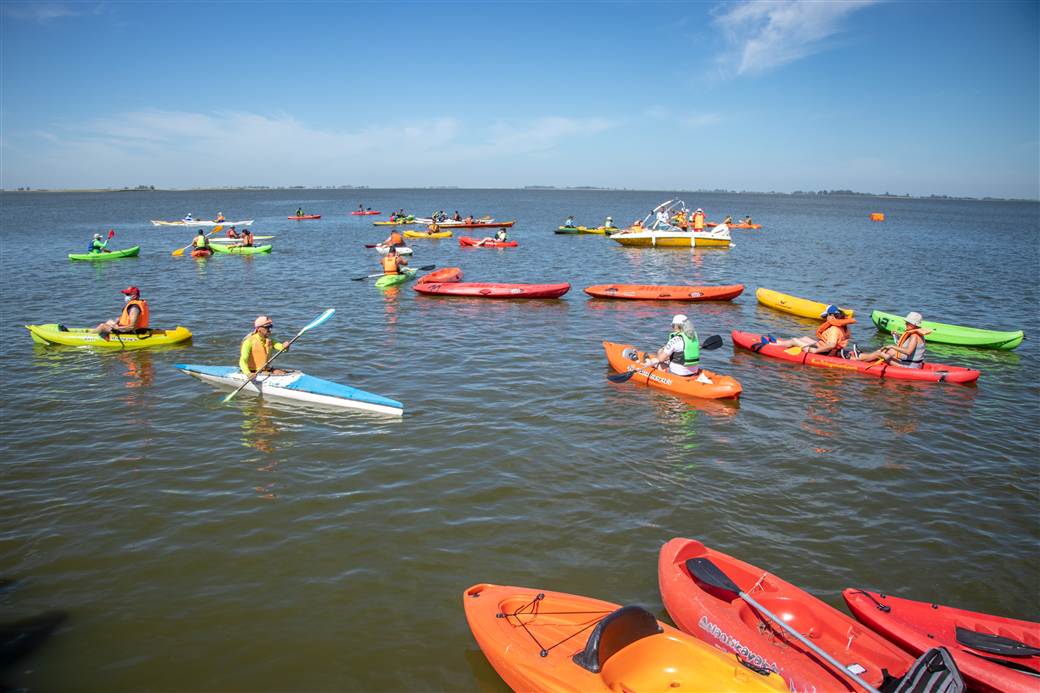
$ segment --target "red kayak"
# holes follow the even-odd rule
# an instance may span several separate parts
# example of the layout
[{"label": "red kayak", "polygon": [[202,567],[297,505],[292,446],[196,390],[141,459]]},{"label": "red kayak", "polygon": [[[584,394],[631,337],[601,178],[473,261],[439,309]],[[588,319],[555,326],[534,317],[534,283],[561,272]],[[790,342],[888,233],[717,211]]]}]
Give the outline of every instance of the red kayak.
[{"label": "red kayak", "polygon": [[593,297],[615,299],[685,301],[730,300],[740,295],[744,289],[744,284],[712,286],[682,286],[605,284],[586,287],[585,292]]},{"label": "red kayak", "polygon": [[909,652],[918,654],[932,647],[943,646],[950,650],[958,667],[972,688],[982,691],[999,691],[1019,693],[1040,691],[1040,623],[1030,622],[973,612],[935,604],[892,597],[884,594],[856,589],[845,589],[843,596],[851,612],[863,623]]},{"label": "red kayak", "polygon": [[974,382],[981,376],[979,371],[957,366],[951,366],[938,363],[924,363],[922,368],[916,369],[874,361],[858,361],[809,353],[794,347],[785,348],[772,344],[761,344],[761,335],[733,330],[731,335],[735,345],[751,350],[762,355],[811,366],[842,370],[880,378],[929,382],[945,382],[966,384]]},{"label": "red kayak", "polygon": [[351,211],[351,215],[359,216],[370,215],[378,215],[382,213],[379,211],[370,210],[366,211]]},{"label": "red kayak", "polygon": [[191,251],[191,256],[195,258],[207,258],[213,255],[214,251],[208,248],[196,248]]},{"label": "red kayak", "polygon": [[478,239],[466,236],[461,236],[459,239],[459,245],[465,247],[517,247],[518,243],[515,241],[507,241],[503,242],[497,241],[488,241],[481,243],[481,239]]},{"label": "red kayak", "polygon": [[423,294],[445,296],[501,299],[550,299],[557,298],[565,294],[570,288],[570,283],[542,284],[477,283],[469,282],[439,283],[423,282],[413,286],[414,290]]},{"label": "red kayak", "polygon": [[293,220],[311,220],[320,219],[322,215],[304,215],[300,216],[290,216],[286,219]]},{"label": "red kayak", "polygon": [[459,282],[462,277],[462,271],[456,267],[447,267],[422,276],[418,279],[418,283],[430,282],[435,283],[446,283]]},{"label": "red kayak", "polygon": [[748,595],[874,687],[880,688],[885,678],[884,669],[893,677],[902,677],[914,663],[915,658],[848,616],[767,571],[707,547],[694,539],[674,538],[660,549],[658,569],[659,588],[665,608],[680,629],[728,652],[734,652],[750,665],[780,673],[792,691],[861,691],[855,683],[738,596],[718,592],[714,587],[701,583],[692,576],[688,561],[696,568],[698,559],[708,559]]}]

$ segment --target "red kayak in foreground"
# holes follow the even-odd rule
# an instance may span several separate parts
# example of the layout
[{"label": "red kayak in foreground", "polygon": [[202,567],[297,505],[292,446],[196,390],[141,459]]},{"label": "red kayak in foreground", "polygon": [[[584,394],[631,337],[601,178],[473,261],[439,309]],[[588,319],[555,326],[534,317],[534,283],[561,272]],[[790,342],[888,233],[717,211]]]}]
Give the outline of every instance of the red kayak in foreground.
[{"label": "red kayak in foreground", "polygon": [[435,283],[430,282],[423,282],[413,286],[414,290],[423,294],[445,296],[502,299],[551,299],[560,297],[570,289],[570,283],[542,284],[477,283],[469,282]]},{"label": "red kayak in foreground", "polygon": [[287,219],[292,220],[311,220],[320,219],[322,215],[307,215],[295,216],[296,215],[287,217]]},{"label": "red kayak in foreground", "polygon": [[885,680],[884,670],[892,677],[902,677],[914,663],[913,657],[850,617],[767,571],[710,548],[695,540],[675,537],[661,548],[658,567],[659,588],[665,608],[680,629],[728,652],[734,652],[751,665],[780,673],[792,691],[862,691],[853,681],[736,595],[720,592],[696,579],[690,571],[706,559],[716,566],[745,593],[823,650],[875,688],[880,688]]},{"label": "red kayak in foreground", "polygon": [[738,296],[744,291],[744,284],[712,286],[681,286],[647,285],[605,284],[587,287],[584,291],[591,296],[599,298],[641,300],[697,301],[714,300],[729,300]]},{"label": "red kayak in foreground", "polygon": [[748,349],[762,355],[811,366],[854,372],[864,375],[882,378],[928,382],[945,382],[965,384],[974,382],[981,376],[979,371],[957,366],[951,366],[938,363],[924,363],[922,368],[915,369],[873,361],[858,361],[809,353],[795,347],[785,348],[772,344],[761,344],[761,335],[747,332],[732,331],[731,335],[735,345]]},{"label": "red kayak in foreground", "polygon": [[495,247],[518,247],[518,242],[514,241],[507,241],[503,242],[499,241],[487,241],[482,243],[480,239],[473,238],[468,236],[461,236],[459,239],[459,245],[465,247],[484,247],[488,248]]},{"label": "red kayak in foreground", "polygon": [[918,654],[934,646],[948,647],[965,679],[977,690],[1025,693],[1040,691],[1040,624],[963,610],[931,603],[908,600],[859,589],[845,589],[843,596],[850,610],[858,620],[909,652]]}]

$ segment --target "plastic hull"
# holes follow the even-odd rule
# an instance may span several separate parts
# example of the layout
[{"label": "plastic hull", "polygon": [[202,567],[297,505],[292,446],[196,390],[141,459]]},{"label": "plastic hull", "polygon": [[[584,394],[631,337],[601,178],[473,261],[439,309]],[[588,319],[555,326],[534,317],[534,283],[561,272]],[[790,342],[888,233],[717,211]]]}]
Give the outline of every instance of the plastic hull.
[{"label": "plastic hull", "polygon": [[552,299],[560,297],[569,291],[570,283],[546,284],[520,284],[463,282],[441,283],[424,282],[412,287],[418,292],[429,295],[478,298],[501,299]]},{"label": "plastic hull", "polygon": [[[708,383],[701,382],[695,377],[684,377],[675,375],[666,370],[659,370],[654,367],[646,367],[641,364],[646,355],[630,345],[621,344],[604,341],[603,346],[610,365],[614,370],[623,373],[630,371],[636,371],[629,382],[643,384],[670,392],[674,394],[707,399],[729,399],[738,398],[742,390],[741,384],[732,377],[719,374],[704,369],[700,371],[712,382]],[[635,359],[626,357],[626,349],[635,354]]]},{"label": "plastic hull", "polygon": [[140,246],[133,246],[122,250],[108,252],[94,253],[87,253],[69,254],[68,259],[78,261],[107,261],[129,257],[133,257],[138,255],[140,251]]},{"label": "plastic hull", "polygon": [[684,286],[605,284],[587,287],[584,291],[591,296],[599,298],[641,300],[686,301],[729,300],[740,295],[744,289],[744,284],[715,286]]},{"label": "plastic hull", "polygon": [[503,242],[497,241],[488,241],[483,243],[479,242],[483,239],[479,239],[467,236],[461,236],[459,239],[459,245],[465,247],[481,247],[485,248],[506,247],[518,247],[518,241],[507,241]]},{"label": "plastic hull", "polygon": [[[921,327],[934,330],[923,338],[928,342],[1004,350],[1010,350],[1019,346],[1024,338],[1024,331],[994,331],[928,321],[922,321]],[[902,333],[906,328],[904,317],[875,310],[871,314],[871,319],[879,331],[887,332],[896,331]]]},{"label": "plastic hull", "polygon": [[269,254],[272,250],[272,245],[252,246],[248,247],[242,246],[230,246],[222,244],[211,244],[211,248],[218,254],[239,254],[243,255],[264,254]]},{"label": "plastic hull", "polygon": [[43,324],[41,325],[26,325],[34,342],[41,344],[99,348],[104,349],[137,349],[184,344],[192,338],[192,334],[186,327],[178,326],[170,330],[143,330],[138,333],[112,333],[109,340],[105,340],[97,333],[85,328],[71,328],[59,331],[58,324]]},{"label": "plastic hull", "polygon": [[[798,297],[759,287],[756,291],[756,297],[759,303],[768,307],[784,312],[811,319],[820,320],[820,316],[827,309],[828,304]],[[850,317],[854,317],[854,311],[849,308],[840,308]]]}]

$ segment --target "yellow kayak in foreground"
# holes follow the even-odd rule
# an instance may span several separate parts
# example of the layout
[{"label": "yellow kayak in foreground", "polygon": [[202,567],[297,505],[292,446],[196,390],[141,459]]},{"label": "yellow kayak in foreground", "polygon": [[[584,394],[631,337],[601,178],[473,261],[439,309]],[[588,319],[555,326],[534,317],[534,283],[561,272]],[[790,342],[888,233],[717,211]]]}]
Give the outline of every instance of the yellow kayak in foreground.
[{"label": "yellow kayak in foreground", "polygon": [[[829,304],[798,297],[759,287],[756,291],[756,297],[759,303],[780,311],[812,319],[821,319],[821,315],[827,308]],[[854,317],[854,311],[843,307],[840,309],[850,317]]]},{"label": "yellow kayak in foreground", "polygon": [[42,325],[26,325],[34,342],[46,345],[85,346],[109,349],[137,349],[186,343],[192,338],[192,333],[186,328],[182,326],[167,330],[157,329],[146,329],[131,333],[112,333],[107,341],[101,335],[86,328],[66,328],[59,324],[44,324]]},{"label": "yellow kayak in foreground", "polygon": [[404,237],[417,238],[431,238],[435,239],[453,237],[453,232],[449,230],[434,232],[407,230],[403,232]]}]

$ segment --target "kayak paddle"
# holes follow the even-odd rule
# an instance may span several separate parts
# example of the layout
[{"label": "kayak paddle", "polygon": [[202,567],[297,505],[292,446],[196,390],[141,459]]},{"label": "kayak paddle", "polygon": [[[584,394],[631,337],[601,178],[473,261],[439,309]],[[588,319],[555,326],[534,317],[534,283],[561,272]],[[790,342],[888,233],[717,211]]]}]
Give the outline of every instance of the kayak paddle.
[{"label": "kayak paddle", "polygon": [[[318,326],[328,320],[335,312],[335,308],[330,308],[301,329],[285,346],[282,350],[276,350],[274,354],[257,370],[256,374],[260,373],[279,355],[285,351],[301,336],[310,329]],[[232,399],[251,382],[255,379],[256,375],[246,379],[242,385],[223,399],[221,403],[227,403]]]},{"label": "kayak paddle", "polygon": [[[173,250],[171,254],[178,257],[183,256],[184,252],[194,244],[194,238],[193,242],[183,248],[174,251]],[[215,234],[219,231],[223,229],[223,225],[217,225],[210,233],[205,236],[208,238]]]},{"label": "kayak paddle", "polygon": [[[723,341],[720,335],[713,335],[706,338],[704,342],[699,347],[704,350],[713,350],[723,346]],[[619,383],[626,382],[634,376],[640,369],[636,369],[619,374],[611,375],[606,378],[612,382]]]},{"label": "kayak paddle", "polygon": [[[384,276],[385,273],[381,272],[364,276],[351,278],[352,281],[361,281],[370,278],[379,277]],[[436,265],[428,265],[414,268],[417,271],[427,271],[435,269]]]},{"label": "kayak paddle", "polygon": [[740,597],[758,612],[762,614],[778,625],[791,635],[865,690],[873,693],[880,692],[797,631],[786,622],[772,613],[738,587],[717,565],[707,558],[688,559],[685,564],[691,576],[697,582],[719,591],[732,594]]}]

